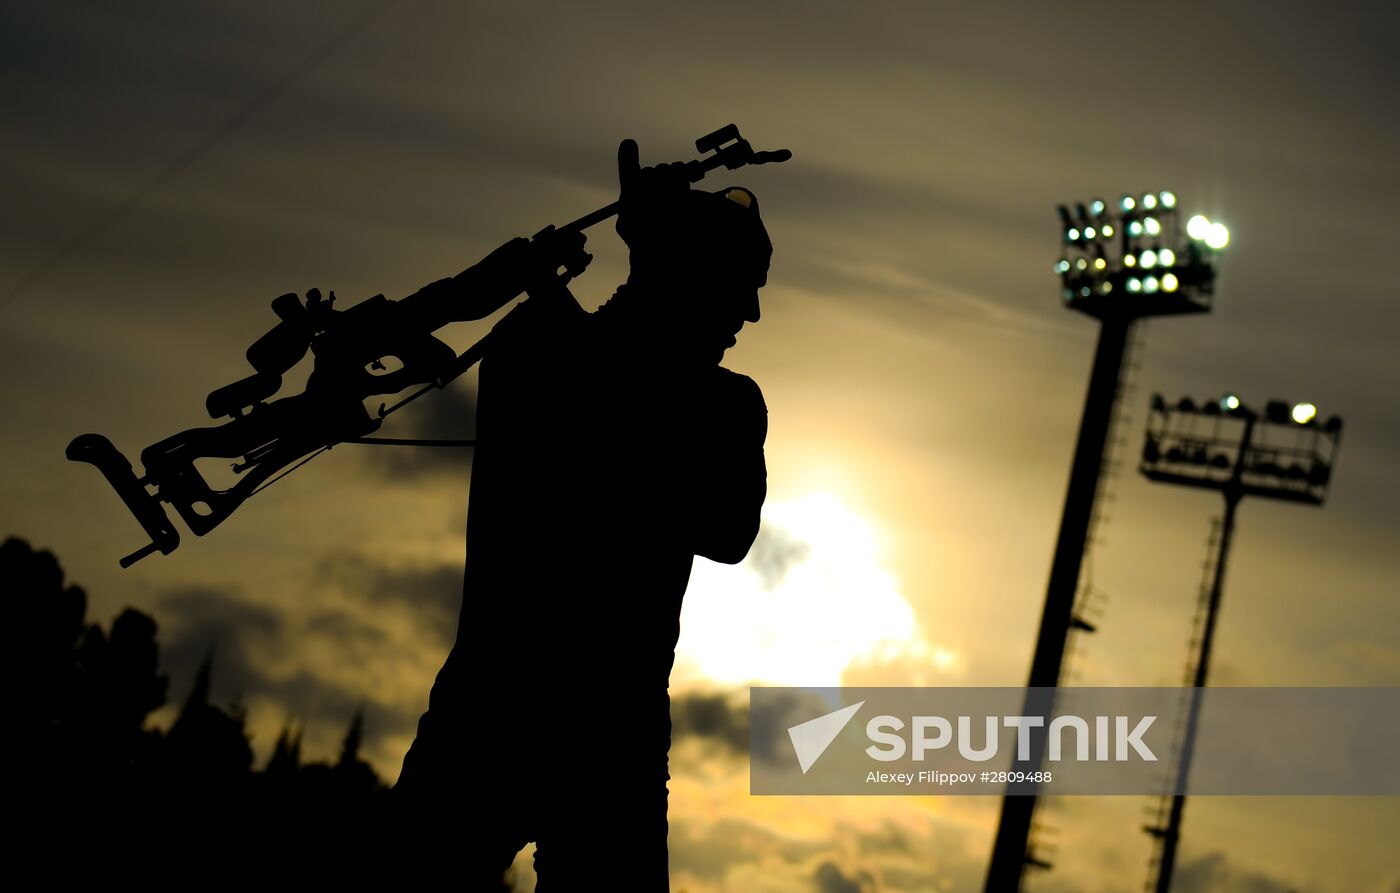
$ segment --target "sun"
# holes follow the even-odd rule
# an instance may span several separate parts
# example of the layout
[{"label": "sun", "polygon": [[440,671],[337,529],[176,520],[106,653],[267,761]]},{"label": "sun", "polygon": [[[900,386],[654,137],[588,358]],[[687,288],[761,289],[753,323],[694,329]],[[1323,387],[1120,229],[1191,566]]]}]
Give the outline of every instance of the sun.
[{"label": "sun", "polygon": [[945,669],[957,655],[925,644],[909,601],[902,594],[897,576],[883,564],[881,543],[872,524],[830,492],[817,492],[797,499],[765,505],[759,536],[743,563],[731,567],[697,558],[684,603],[673,684],[838,686],[850,665],[897,659],[907,661],[911,654]]}]

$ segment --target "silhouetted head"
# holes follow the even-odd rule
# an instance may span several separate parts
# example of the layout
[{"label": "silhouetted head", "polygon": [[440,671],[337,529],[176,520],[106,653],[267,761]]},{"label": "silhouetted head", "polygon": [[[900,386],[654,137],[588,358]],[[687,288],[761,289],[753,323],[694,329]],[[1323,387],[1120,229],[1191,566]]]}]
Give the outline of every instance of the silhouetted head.
[{"label": "silhouetted head", "polygon": [[627,288],[640,293],[636,312],[644,316],[655,337],[669,348],[697,360],[718,363],[745,322],[757,322],[760,317],[758,290],[765,284],[773,247],[762,222],[756,197],[743,187],[729,187],[715,192],[688,190],[671,198],[666,208],[649,216],[646,231],[633,231],[621,217],[617,230],[630,247],[631,267]]}]

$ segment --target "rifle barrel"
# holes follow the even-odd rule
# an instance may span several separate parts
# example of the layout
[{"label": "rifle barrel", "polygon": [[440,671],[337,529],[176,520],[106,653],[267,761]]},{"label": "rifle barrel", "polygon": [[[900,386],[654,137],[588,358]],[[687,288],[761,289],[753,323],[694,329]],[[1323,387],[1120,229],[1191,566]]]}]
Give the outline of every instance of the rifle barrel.
[{"label": "rifle barrel", "polygon": [[[699,182],[710,171],[721,166],[735,168],[739,166],[783,162],[789,160],[792,154],[790,150],[753,151],[745,140],[738,145],[731,146],[700,159],[684,163],[691,183]],[[621,202],[613,202],[558,228],[557,231],[571,232],[584,230],[617,214],[621,208]],[[736,153],[740,159],[738,163],[733,163]]]}]

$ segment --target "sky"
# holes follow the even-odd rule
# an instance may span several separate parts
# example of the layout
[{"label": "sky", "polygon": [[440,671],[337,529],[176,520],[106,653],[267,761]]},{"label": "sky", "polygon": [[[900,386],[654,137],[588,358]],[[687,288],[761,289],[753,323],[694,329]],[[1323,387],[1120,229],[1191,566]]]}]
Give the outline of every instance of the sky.
[{"label": "sky", "polygon": [[[1077,641],[1068,679],[1077,684],[1177,684],[1211,519],[1221,508],[1210,495],[1147,483],[1133,471],[1149,394],[1308,400],[1347,421],[1329,502],[1321,509],[1255,500],[1242,506],[1212,675],[1220,685],[1400,685],[1400,560],[1393,546],[1400,492],[1400,374],[1394,354],[1397,173],[1400,10],[1392,4],[614,3],[532,5],[404,0],[397,3],[15,2],[0,7],[0,348],[6,356],[0,530],[54,551],[104,624],[129,604],[154,615],[177,699],[212,646],[217,697],[243,696],[260,755],[290,717],[307,725],[307,751],[330,755],[357,706],[367,709],[367,756],[393,779],[455,630],[471,456],[457,452],[340,447],[250,502],[210,535],[121,571],[115,561],[145,540],[99,474],[62,456],[72,436],[99,431],[133,457],[150,442],[204,423],[203,396],[247,373],[243,350],[275,322],[268,303],[286,291],[398,297],[468,266],[508,239],[570,220],[616,199],[616,144],[636,138],[645,164],[693,158],[695,138],[732,121],[758,148],[792,148],[793,161],[712,177],[755,191],[775,247],[760,323],[746,327],[724,364],[758,381],[769,408],[769,497],[758,544],[739,567],[698,562],[686,600],[676,671],[670,826],[673,886],[693,892],[979,890],[997,813],[995,798],[750,798],[744,728],[748,684],[1022,685],[1027,673],[1097,326],[1059,303],[1057,203],[1161,189],[1232,228],[1213,313],[1141,325],[1107,503],[1085,570],[1099,602],[1098,633]],[[1394,798],[1196,798],[1188,810],[1176,890],[1396,892]],[[1035,879],[1036,891],[1129,891],[1146,878],[1145,798],[1057,798],[1046,809],[1058,843],[1055,869]],[[385,434],[464,436],[473,408],[472,377],[394,417]],[[573,291],[591,309],[625,278],[625,249],[606,224],[588,233],[595,262]],[[460,349],[487,330],[471,323],[442,333]],[[123,207],[126,211],[73,251],[62,247]]]}]

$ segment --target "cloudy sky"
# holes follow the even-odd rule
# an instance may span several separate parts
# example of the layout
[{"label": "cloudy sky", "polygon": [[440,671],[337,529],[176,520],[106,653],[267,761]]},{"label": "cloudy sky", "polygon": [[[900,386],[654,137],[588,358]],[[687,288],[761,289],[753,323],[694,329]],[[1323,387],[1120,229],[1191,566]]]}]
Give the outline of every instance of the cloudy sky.
[{"label": "cloudy sky", "polygon": [[[1243,506],[1215,657],[1218,684],[1400,685],[1400,560],[1393,546],[1400,487],[1400,381],[1395,354],[1400,127],[1392,110],[1400,81],[1400,11],[1392,4],[1043,4],[843,3],[574,4],[94,2],[17,2],[0,6],[0,172],[0,347],[6,359],[0,529],[55,551],[104,623],[129,604],[155,615],[177,694],[208,647],[216,647],[216,694],[243,693],[262,754],[289,715],[308,723],[308,749],[329,755],[356,705],[367,705],[373,762],[393,778],[451,639],[458,610],[469,454],[339,448],[250,503],[214,533],[122,572],[115,561],[144,540],[97,472],[62,458],[73,435],[101,431],[131,456],[165,435],[204,423],[204,394],[247,373],[242,351],[275,321],[267,304],[287,290],[398,297],[469,265],[506,239],[566,221],[614,199],[617,141],[637,138],[646,163],[690,158],[695,138],[733,120],[758,147],[791,147],[793,162],[724,176],[758,194],[776,248],[759,324],[746,329],[725,364],[758,380],[769,404],[769,502],[759,545],[741,567],[698,564],[687,599],[677,671],[671,843],[674,885],[693,891],[979,890],[997,810],[994,798],[749,798],[744,752],[746,683],[1021,685],[1026,677],[1096,326],[1061,307],[1051,266],[1058,255],[1056,203],[1165,188],[1233,229],[1214,314],[1144,325],[1112,498],[1090,561],[1101,632],[1078,645],[1073,681],[1171,685],[1179,680],[1213,499],[1145,483],[1131,472],[1148,393],[1307,399],[1348,422],[1330,502],[1323,510],[1255,501]],[[1190,804],[1177,890],[1400,890],[1395,799],[1201,799]],[[1148,853],[1142,798],[1054,801],[1058,867],[1036,881],[1046,891],[1140,889]],[[396,417],[386,434],[470,431],[471,380]],[[596,260],[574,293],[594,307],[625,277],[625,252],[606,225],[589,236]],[[444,337],[461,348],[486,329],[464,325]]]}]

